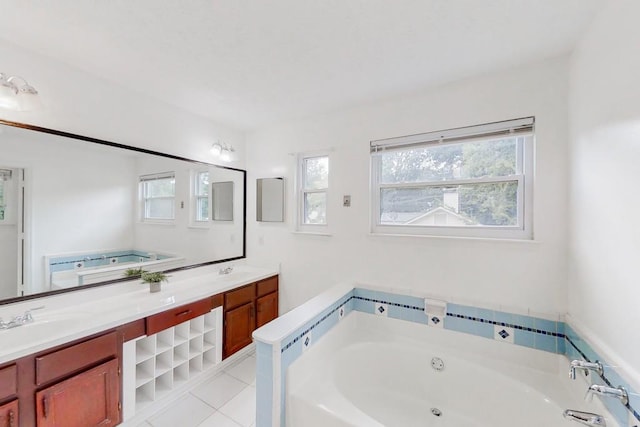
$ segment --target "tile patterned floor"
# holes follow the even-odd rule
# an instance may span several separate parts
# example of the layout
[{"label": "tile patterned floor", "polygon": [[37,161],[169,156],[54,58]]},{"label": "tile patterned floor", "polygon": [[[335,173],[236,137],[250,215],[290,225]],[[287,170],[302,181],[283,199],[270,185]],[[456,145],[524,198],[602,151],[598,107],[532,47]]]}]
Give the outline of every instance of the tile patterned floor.
[{"label": "tile patterned floor", "polygon": [[256,362],[255,355],[251,354],[238,363],[223,370],[221,374],[202,384],[181,396],[178,400],[152,416],[137,427],[240,427],[253,427],[255,423],[256,396],[255,391],[255,374]]}]

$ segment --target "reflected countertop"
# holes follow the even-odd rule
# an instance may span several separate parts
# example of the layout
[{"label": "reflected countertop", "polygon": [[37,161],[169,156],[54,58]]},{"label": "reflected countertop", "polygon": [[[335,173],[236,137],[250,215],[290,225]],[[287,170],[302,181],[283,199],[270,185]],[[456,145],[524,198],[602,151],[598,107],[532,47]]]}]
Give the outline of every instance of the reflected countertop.
[{"label": "reflected countertop", "polygon": [[234,266],[233,272],[227,275],[221,275],[217,272],[226,265],[211,265],[169,274],[169,283],[163,283],[161,292],[150,293],[148,285],[142,283],[138,280],[25,301],[0,307],[0,317],[7,320],[23,313],[27,310],[44,306],[44,308],[32,311],[34,322],[11,329],[0,330],[0,364],[59,345],[110,329],[148,316],[278,274],[278,270],[240,265]]}]

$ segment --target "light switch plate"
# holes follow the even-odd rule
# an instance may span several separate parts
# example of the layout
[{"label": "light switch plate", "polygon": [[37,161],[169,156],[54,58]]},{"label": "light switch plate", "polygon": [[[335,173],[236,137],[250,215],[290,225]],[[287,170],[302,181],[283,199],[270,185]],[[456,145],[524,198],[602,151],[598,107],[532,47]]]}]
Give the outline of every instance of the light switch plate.
[{"label": "light switch plate", "polygon": [[343,207],[350,207],[351,205],[351,196],[349,195],[344,195],[343,198]]}]

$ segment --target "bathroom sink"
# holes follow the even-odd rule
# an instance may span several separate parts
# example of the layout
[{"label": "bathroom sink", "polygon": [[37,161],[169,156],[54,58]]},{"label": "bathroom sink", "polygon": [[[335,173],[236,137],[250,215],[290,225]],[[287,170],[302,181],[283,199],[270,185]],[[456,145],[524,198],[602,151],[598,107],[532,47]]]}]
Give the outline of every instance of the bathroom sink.
[{"label": "bathroom sink", "polygon": [[85,318],[85,319],[92,315],[92,313],[88,311],[73,311],[68,311],[36,312],[31,311],[32,320],[9,328],[2,328],[0,331],[5,331],[22,330],[26,328],[31,329],[48,325],[58,324],[62,322],[76,322],[80,319]]}]

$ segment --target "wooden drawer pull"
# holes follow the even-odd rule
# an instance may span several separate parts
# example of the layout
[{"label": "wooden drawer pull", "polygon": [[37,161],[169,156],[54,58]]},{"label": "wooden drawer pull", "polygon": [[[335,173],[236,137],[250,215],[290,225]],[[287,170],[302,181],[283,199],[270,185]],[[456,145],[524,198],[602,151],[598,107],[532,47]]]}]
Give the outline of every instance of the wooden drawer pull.
[{"label": "wooden drawer pull", "polygon": [[189,309],[187,310],[186,310],[176,314],[175,317],[179,317],[191,314],[193,310]]}]

